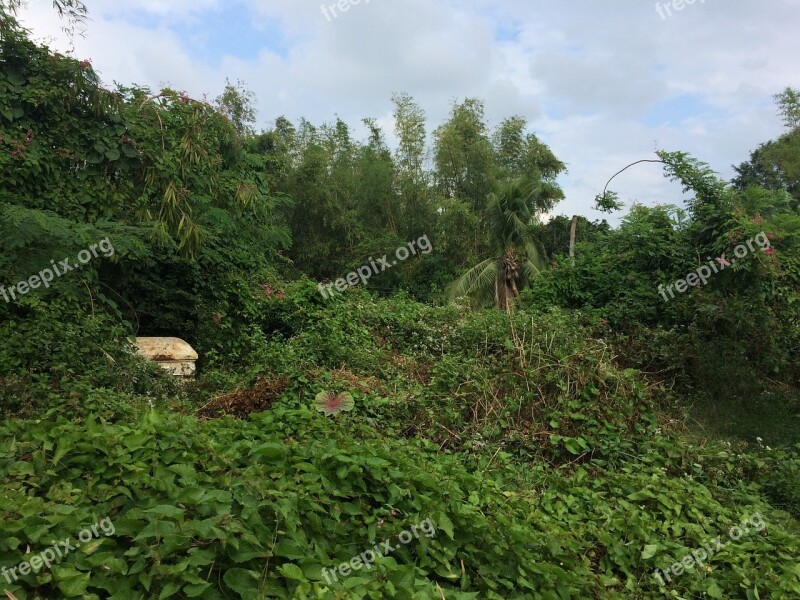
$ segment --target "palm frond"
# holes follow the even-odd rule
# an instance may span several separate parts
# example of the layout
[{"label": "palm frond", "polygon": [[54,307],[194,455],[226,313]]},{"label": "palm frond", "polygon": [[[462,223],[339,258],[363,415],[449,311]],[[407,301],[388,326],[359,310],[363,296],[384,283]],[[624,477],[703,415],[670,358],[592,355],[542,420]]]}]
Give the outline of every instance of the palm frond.
[{"label": "palm frond", "polygon": [[521,260],[523,276],[526,283],[528,283],[536,277],[541,273],[541,266],[535,263],[526,257]]},{"label": "palm frond", "polygon": [[457,280],[447,288],[447,296],[452,300],[464,297],[468,298],[475,304],[487,302],[493,299],[494,295],[494,284],[497,278],[498,270],[498,265],[496,259],[486,259],[471,268]]}]

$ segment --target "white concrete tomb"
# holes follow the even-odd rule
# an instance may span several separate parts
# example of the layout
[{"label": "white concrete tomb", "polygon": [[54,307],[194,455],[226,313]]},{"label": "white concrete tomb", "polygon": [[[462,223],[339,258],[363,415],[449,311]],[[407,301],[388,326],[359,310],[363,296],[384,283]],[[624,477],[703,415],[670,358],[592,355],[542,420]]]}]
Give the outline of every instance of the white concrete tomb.
[{"label": "white concrete tomb", "polygon": [[162,337],[136,337],[137,354],[155,362],[176,377],[193,377],[196,371],[195,363],[198,358],[197,352],[186,342],[178,338]]}]

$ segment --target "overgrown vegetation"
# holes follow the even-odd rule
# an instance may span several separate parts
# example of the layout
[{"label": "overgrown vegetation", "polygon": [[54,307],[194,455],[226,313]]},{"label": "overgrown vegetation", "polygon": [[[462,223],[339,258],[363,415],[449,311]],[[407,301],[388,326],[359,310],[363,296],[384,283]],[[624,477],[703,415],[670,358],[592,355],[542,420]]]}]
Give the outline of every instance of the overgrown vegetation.
[{"label": "overgrown vegetation", "polygon": [[[345,122],[319,126],[278,118],[269,131],[254,132],[252,98],[241,83],[228,85],[213,107],[174,90],[104,89],[90,65],[32,43],[12,17],[17,3],[0,3],[0,281],[7,289],[108,237],[115,251],[0,305],[0,489],[0,588],[11,598],[206,598],[800,598],[800,460],[797,434],[800,327],[800,220],[796,193],[798,93],[790,88],[777,97],[789,131],[756,151],[732,185],[720,180],[707,165],[680,152],[659,152],[666,174],[694,195],[686,206],[633,207],[619,227],[578,218],[576,256],[569,258],[570,219],[537,220],[562,197],[556,180],[566,166],[515,116],[489,131],[480,100],[458,101],[427,149],[425,113],[408,95],[394,97],[398,149],[390,150],[376,121],[367,120],[368,140],[354,141]],[[198,379],[183,385],[134,354],[135,335],[171,335],[188,340],[200,353]],[[423,234],[429,236],[434,252],[413,258],[332,299],[323,299],[316,282],[336,279]],[[372,566],[332,582],[323,574],[428,518],[437,532],[402,545]],[[757,513],[766,523],[667,583],[654,576]],[[665,300],[658,290],[763,233],[768,240],[704,282]],[[115,532],[82,545],[45,568],[19,569],[41,552],[106,517]],[[61,1],[59,7],[79,22],[82,3]],[[694,421],[727,417],[709,436]]]}]

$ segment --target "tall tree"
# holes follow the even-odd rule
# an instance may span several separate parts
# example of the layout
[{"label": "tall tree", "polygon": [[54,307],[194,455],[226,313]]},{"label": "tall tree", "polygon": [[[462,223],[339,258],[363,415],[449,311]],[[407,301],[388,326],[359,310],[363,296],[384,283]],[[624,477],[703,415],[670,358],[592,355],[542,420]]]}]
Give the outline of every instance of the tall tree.
[{"label": "tall tree", "polygon": [[370,132],[367,143],[359,146],[355,154],[355,164],[356,180],[354,204],[360,221],[363,225],[366,238],[380,237],[382,232],[393,236],[398,235],[398,223],[400,219],[398,198],[394,183],[396,170],[393,156],[386,143],[382,130],[373,119],[364,119],[363,122]]},{"label": "tall tree", "polygon": [[774,96],[779,108],[779,113],[783,118],[785,126],[790,130],[794,130],[800,127],[800,91],[787,87],[784,91]]},{"label": "tall tree", "polygon": [[527,122],[523,117],[514,116],[504,120],[493,134],[492,141],[496,157],[498,177],[502,179],[512,179],[525,177],[554,183],[558,175],[566,171],[566,166],[562,161],[558,160],[549,147],[540,141],[537,136],[526,132]]},{"label": "tall tree", "polygon": [[743,190],[751,186],[756,186],[775,191],[783,190],[787,192],[795,199],[794,206],[800,205],[800,93],[790,87],[775,96],[780,115],[789,131],[777,139],[764,143],[751,153],[750,159],[736,167],[737,176],[732,182],[736,188]]},{"label": "tall tree", "polygon": [[484,106],[481,101],[473,98],[467,98],[461,103],[453,106],[449,120],[434,131],[434,159],[437,183],[444,196],[448,198],[454,197],[463,199],[479,214],[485,208],[487,196],[493,187],[495,179],[494,151],[489,137],[484,115]]},{"label": "tall tree", "polygon": [[421,233],[430,223],[434,217],[429,184],[430,177],[425,168],[426,152],[426,120],[424,112],[407,93],[393,96],[394,107],[395,133],[398,139],[398,146],[395,154],[397,187],[400,194],[402,217],[402,221],[399,230],[407,238]]},{"label": "tall tree", "polygon": [[235,86],[226,78],[226,85],[222,94],[216,98],[215,103],[217,108],[231,123],[238,134],[243,137],[254,133],[257,111],[254,105],[256,101],[255,94],[246,88],[246,84],[239,79]]},{"label": "tall tree", "polygon": [[[559,214],[537,228],[537,237],[541,242],[547,259],[553,259],[559,256],[564,256],[568,255],[571,228],[572,224],[571,218]],[[576,240],[580,243],[595,242],[600,235],[609,231],[610,227],[607,221],[590,221],[582,216],[577,216]]]},{"label": "tall tree", "polygon": [[540,207],[549,205],[556,200],[550,196],[551,189],[539,181],[518,179],[502,185],[488,196],[484,222],[488,233],[491,255],[471,268],[455,282],[447,292],[451,298],[467,297],[476,305],[493,304],[497,307],[507,311],[524,286],[538,273],[542,264],[540,247],[534,235],[534,226],[541,211]]},{"label": "tall tree", "polygon": [[284,117],[278,117],[275,121],[274,127],[270,131],[265,131],[253,138],[250,143],[253,152],[263,156],[265,163],[264,172],[266,182],[272,190],[285,190],[290,173],[296,166],[296,143],[297,131],[293,124]]},{"label": "tall tree", "polygon": [[751,153],[749,160],[733,168],[738,172],[732,183],[738,189],[743,190],[751,186],[755,186],[774,191],[783,190],[789,193],[796,201],[800,201],[800,128],[775,140],[764,143]]},{"label": "tall tree", "polygon": [[295,161],[282,191],[295,200],[294,209],[289,222],[295,242],[290,255],[299,269],[315,276],[334,276],[338,267],[327,259],[346,236],[346,231],[342,228],[340,215],[344,212],[344,207],[334,204],[330,173],[332,158],[330,146],[326,145],[320,130],[305,120],[301,120],[294,141]]}]

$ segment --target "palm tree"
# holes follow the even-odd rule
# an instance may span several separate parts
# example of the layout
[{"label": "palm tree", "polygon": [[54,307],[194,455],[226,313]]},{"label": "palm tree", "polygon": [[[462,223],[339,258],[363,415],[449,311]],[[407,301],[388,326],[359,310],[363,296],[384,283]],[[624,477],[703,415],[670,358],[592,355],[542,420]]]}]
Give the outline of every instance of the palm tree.
[{"label": "palm tree", "polygon": [[484,224],[489,237],[489,245],[492,256],[475,265],[449,287],[448,295],[451,299],[467,297],[476,305],[486,305],[493,302],[496,307],[508,311],[512,300],[518,296],[521,290],[529,280],[539,273],[542,260],[538,242],[533,235],[537,215],[551,207],[563,194],[558,186],[546,182],[517,179],[505,183],[488,196]]}]

